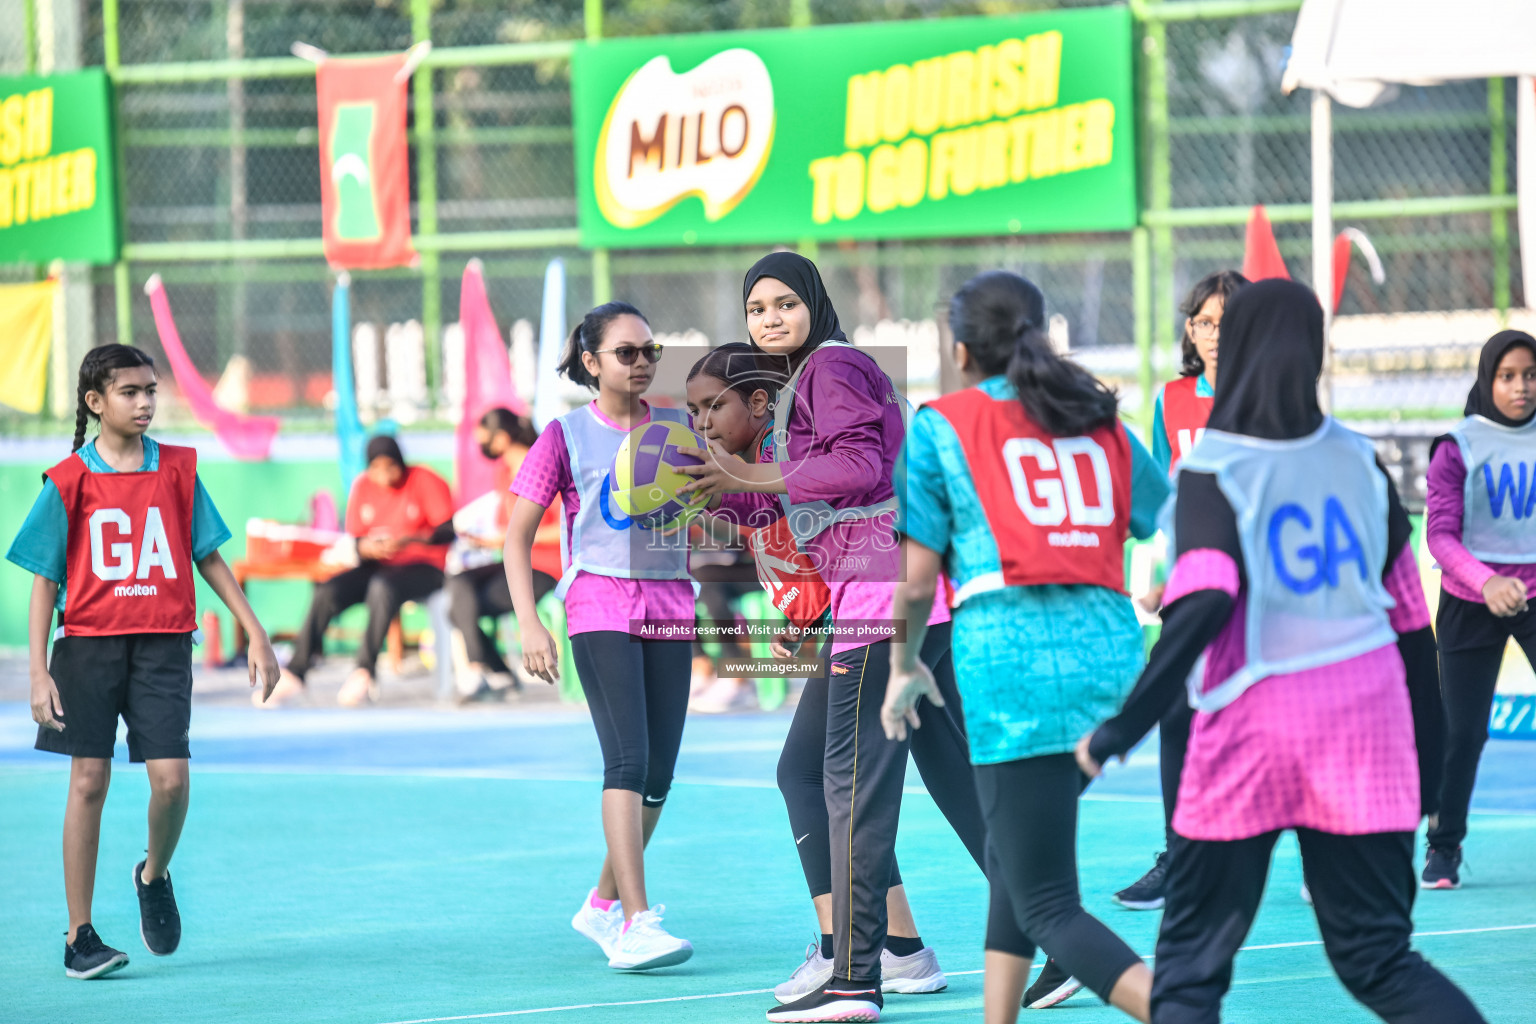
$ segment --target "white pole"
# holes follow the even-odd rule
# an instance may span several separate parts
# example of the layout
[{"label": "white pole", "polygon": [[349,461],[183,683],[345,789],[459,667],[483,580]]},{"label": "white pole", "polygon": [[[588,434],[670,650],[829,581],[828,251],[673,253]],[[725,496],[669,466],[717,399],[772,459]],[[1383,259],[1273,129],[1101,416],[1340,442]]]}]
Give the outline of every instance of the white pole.
[{"label": "white pole", "polygon": [[1311,156],[1313,285],[1324,312],[1324,361],[1320,389],[1320,401],[1325,411],[1332,411],[1331,333],[1333,282],[1332,252],[1333,220],[1332,216],[1333,174],[1331,99],[1324,90],[1314,90],[1311,108]]},{"label": "white pole", "polygon": [[1522,259],[1523,288],[1526,308],[1536,308],[1536,76],[1523,75],[1518,78],[1517,101],[1517,186],[1519,200],[1518,227],[1522,254],[1531,252],[1533,257]]}]

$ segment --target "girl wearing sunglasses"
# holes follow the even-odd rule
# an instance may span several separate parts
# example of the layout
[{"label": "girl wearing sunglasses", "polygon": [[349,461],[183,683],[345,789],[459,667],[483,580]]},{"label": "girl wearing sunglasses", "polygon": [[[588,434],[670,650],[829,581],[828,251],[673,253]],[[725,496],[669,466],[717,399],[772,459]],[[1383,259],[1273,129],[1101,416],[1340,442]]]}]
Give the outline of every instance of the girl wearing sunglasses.
[{"label": "girl wearing sunglasses", "polygon": [[519,497],[511,513],[504,558],[527,671],[552,683],[558,679],[558,647],[536,614],[531,553],[540,520],[558,493],[563,501],[562,562],[566,569],[555,592],[564,599],[575,666],[596,728],[604,760],[602,819],[608,852],[597,883],[573,918],[573,927],[600,946],[611,968],[634,971],[676,965],[692,957],[692,945],[661,927],[663,906],[648,903],[643,852],[656,826],[671,783],[689,698],[691,651],[688,639],[640,639],[642,625],[660,620],[693,623],[695,594],[689,575],[687,545],[657,543],[654,532],[635,528],[609,500],[609,467],[630,430],[653,420],[688,421],[684,411],[651,406],[641,397],[651,385],[661,350],[640,310],[624,302],[609,302],[590,311],[570,335],[559,372],[596,392],[595,400],[551,422],[529,451],[510,489]]}]

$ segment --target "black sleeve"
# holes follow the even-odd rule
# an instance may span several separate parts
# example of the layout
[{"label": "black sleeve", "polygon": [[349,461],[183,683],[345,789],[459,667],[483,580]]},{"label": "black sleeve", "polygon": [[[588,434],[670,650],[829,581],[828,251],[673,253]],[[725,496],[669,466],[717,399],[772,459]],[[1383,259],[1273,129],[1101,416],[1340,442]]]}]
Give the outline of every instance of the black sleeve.
[{"label": "black sleeve", "polygon": [[[1163,609],[1163,628],[1141,677],[1121,712],[1102,725],[1090,740],[1090,752],[1098,762],[1127,753],[1182,696],[1185,682],[1202,652],[1226,625],[1236,602],[1223,591],[1201,590],[1184,596]],[[1214,549],[1229,555],[1238,566],[1240,586],[1245,575],[1234,512],[1211,474],[1180,471],[1175,516],[1176,556],[1196,549]]]},{"label": "black sleeve", "polygon": [[[1438,811],[1440,784],[1443,768],[1444,728],[1436,640],[1431,628],[1425,628],[1399,636],[1397,643],[1405,668],[1406,683],[1410,696],[1419,766],[1422,814],[1431,815]],[[1383,571],[1384,578],[1405,552],[1411,555],[1411,522],[1390,475],[1378,460],[1378,466],[1386,477],[1388,485],[1388,551],[1394,553],[1387,561]]]},{"label": "black sleeve", "polygon": [[451,518],[434,528],[426,542],[434,545],[451,543],[457,536],[453,522]]},{"label": "black sleeve", "polygon": [[1175,558],[1195,549],[1215,549],[1228,555],[1238,565],[1240,578],[1244,578],[1244,567],[1235,515],[1228,500],[1220,490],[1214,475],[1181,470],[1178,479],[1175,512]]},{"label": "black sleeve", "polygon": [[[1390,474],[1378,459],[1377,466],[1387,480],[1388,518],[1388,537],[1387,552],[1401,552],[1411,539],[1412,529],[1411,522]],[[1383,569],[1383,577],[1389,574],[1396,560],[1396,555],[1388,559]]]},{"label": "black sleeve", "polygon": [[1203,590],[1186,595],[1164,610],[1162,633],[1137,684],[1121,711],[1098,728],[1090,741],[1090,754],[1101,764],[1110,758],[1125,754],[1145,737],[1152,727],[1179,700],[1184,699],[1186,681],[1200,655],[1229,620],[1235,601],[1222,591]]},{"label": "black sleeve", "polygon": [[1427,627],[1398,637],[1398,647],[1404,663],[1412,710],[1419,767],[1422,814],[1429,815],[1437,813],[1443,764],[1443,711],[1439,677],[1436,641],[1431,628]]}]

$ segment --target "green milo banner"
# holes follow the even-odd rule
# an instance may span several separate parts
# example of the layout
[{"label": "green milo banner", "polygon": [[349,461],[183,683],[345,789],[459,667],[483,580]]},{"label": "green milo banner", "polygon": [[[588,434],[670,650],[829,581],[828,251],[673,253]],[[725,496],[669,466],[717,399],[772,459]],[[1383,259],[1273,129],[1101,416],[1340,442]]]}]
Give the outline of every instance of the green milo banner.
[{"label": "green milo banner", "polygon": [[95,69],[47,76],[0,77],[0,262],[45,262],[56,259],[102,263],[114,262],[119,254],[111,122],[110,84],[103,70]]},{"label": "green milo banner", "polygon": [[578,46],[572,62],[581,242],[588,246],[636,247],[826,239],[891,238],[1129,229],[1137,222],[1131,16],[1125,7],[1017,15],[602,41]]}]

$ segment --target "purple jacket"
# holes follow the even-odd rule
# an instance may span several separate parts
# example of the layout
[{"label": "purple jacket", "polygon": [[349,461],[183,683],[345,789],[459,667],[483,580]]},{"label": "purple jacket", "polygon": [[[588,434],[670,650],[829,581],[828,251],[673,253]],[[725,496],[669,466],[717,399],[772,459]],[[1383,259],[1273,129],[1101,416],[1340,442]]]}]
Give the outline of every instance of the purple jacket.
[{"label": "purple jacket", "polygon": [[[789,422],[788,460],[780,464],[792,504],[824,500],[836,508],[869,506],[893,497],[896,465],[905,439],[904,401],[870,355],[845,346],[819,347],[807,359],[797,384]],[[893,584],[900,579],[901,564],[896,537],[887,517],[836,523],[803,546],[830,587],[833,621],[889,619]],[[779,494],[727,494],[716,513],[740,526],[761,527],[783,513]],[[941,589],[932,623],[949,620]],[[863,645],[841,641],[833,644],[833,653]],[[765,444],[761,462],[773,462],[772,447]]]},{"label": "purple jacket", "polygon": [[1485,604],[1482,588],[1493,575],[1502,575],[1522,580],[1531,592],[1536,593],[1536,563],[1499,565],[1485,564],[1474,556],[1463,544],[1463,526],[1466,468],[1460,449],[1455,443],[1443,442],[1436,446],[1427,474],[1426,542],[1428,549],[1441,568],[1443,589],[1459,599]]}]

